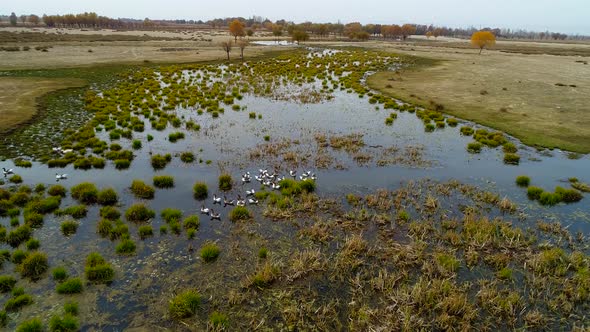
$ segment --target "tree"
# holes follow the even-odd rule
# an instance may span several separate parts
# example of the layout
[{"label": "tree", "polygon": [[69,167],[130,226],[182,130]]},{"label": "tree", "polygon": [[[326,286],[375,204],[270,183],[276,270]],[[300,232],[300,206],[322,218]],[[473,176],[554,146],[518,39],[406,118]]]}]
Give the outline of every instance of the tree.
[{"label": "tree", "polygon": [[12,26],[16,26],[17,24],[17,17],[15,13],[13,12],[12,12],[9,18],[10,23]]},{"label": "tree", "polygon": [[476,31],[478,32],[474,32],[471,38],[471,43],[474,47],[478,47],[480,50],[479,54],[481,54],[483,48],[488,48],[494,45],[495,45],[496,39],[495,35],[492,32],[488,31]]},{"label": "tree", "polygon": [[220,44],[223,49],[227,54],[227,59],[229,62],[230,58],[230,53],[232,48],[232,44],[231,39],[230,40],[222,42]]},{"label": "tree", "polygon": [[425,35],[426,35],[427,39],[429,39],[433,36],[433,32],[431,31],[427,31]]},{"label": "tree", "polygon": [[407,37],[412,35],[416,33],[416,26],[409,24],[404,24],[401,28],[403,40],[406,40]]},{"label": "tree", "polygon": [[283,30],[282,26],[278,25],[274,24],[276,25],[272,25],[272,30],[273,36],[277,37],[277,42],[279,41],[279,37],[282,36]]},{"label": "tree", "polygon": [[36,26],[37,25],[39,24],[40,20],[39,16],[33,14],[29,16],[29,22]]},{"label": "tree", "polygon": [[19,17],[23,25],[25,25],[25,24],[27,20],[27,15],[22,15]]},{"label": "tree", "polygon": [[238,37],[241,37],[245,35],[244,26],[244,24],[240,21],[236,19],[231,22],[229,26],[229,30],[231,35],[234,36],[236,43]]},{"label": "tree", "polygon": [[240,49],[240,56],[243,61],[244,58],[244,50],[249,44],[249,42],[245,40],[241,40],[238,42],[238,46]]},{"label": "tree", "polygon": [[299,43],[305,41],[309,40],[309,36],[306,31],[300,30],[294,30],[292,34],[292,40],[297,42],[297,44],[301,44]]},{"label": "tree", "polygon": [[248,37],[252,37],[254,34],[254,30],[252,29],[248,29],[247,28],[246,33]]}]

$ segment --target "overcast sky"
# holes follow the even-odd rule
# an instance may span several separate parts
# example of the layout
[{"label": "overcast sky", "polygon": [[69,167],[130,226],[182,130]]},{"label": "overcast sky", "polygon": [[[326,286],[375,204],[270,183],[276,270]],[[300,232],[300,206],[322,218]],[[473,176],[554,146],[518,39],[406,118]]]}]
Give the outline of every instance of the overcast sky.
[{"label": "overcast sky", "polygon": [[293,0],[167,0],[163,1],[149,0],[23,0],[14,1],[1,0],[0,14],[9,14],[12,10],[18,14],[61,14],[91,11],[110,17],[165,19],[197,19],[207,20],[212,18],[241,16],[248,17],[255,15],[275,20],[282,18],[296,22],[310,21],[317,22],[352,22],[389,24],[394,23],[412,23],[442,25],[454,27],[494,27],[542,31],[547,30],[573,34],[583,34],[590,35],[590,0],[420,0],[381,0],[349,1]]}]

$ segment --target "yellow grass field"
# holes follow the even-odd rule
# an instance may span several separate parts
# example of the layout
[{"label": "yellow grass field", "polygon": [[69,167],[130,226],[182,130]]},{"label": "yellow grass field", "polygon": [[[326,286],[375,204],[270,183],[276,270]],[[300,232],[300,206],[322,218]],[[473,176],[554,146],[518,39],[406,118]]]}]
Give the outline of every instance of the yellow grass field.
[{"label": "yellow grass field", "polygon": [[0,133],[9,130],[31,119],[37,113],[36,100],[37,98],[49,92],[61,89],[84,86],[86,82],[79,79],[64,79],[28,78],[0,77]]}]

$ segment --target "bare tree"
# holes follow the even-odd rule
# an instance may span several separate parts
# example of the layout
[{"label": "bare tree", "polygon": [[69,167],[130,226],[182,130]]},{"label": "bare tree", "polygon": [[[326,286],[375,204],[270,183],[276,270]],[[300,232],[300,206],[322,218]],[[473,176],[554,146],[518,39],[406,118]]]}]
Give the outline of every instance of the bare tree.
[{"label": "bare tree", "polygon": [[227,59],[229,62],[230,58],[230,53],[233,45],[231,39],[230,40],[221,42],[220,44],[223,49],[227,54]]},{"label": "bare tree", "polygon": [[244,58],[244,54],[243,56],[244,50],[249,44],[249,42],[245,40],[240,40],[237,44],[240,49],[240,56],[243,61]]}]

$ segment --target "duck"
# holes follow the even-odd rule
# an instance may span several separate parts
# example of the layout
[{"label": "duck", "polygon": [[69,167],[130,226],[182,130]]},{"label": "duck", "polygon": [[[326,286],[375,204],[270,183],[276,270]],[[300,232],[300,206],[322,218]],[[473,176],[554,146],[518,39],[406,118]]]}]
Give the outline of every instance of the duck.
[{"label": "duck", "polygon": [[249,190],[246,190],[246,194],[247,196],[251,196],[255,195],[255,190],[253,189]]},{"label": "duck", "polygon": [[236,205],[238,206],[242,206],[242,207],[246,205],[244,198],[243,200],[239,194],[238,197],[236,201]]},{"label": "duck", "polygon": [[317,177],[315,173],[311,173],[313,174],[310,176],[310,179],[315,181],[317,178]]},{"label": "duck", "polygon": [[246,177],[242,177],[242,179],[241,177],[242,183],[250,183],[251,179]]},{"label": "duck", "polygon": [[74,151],[72,150],[74,149],[63,149],[61,152],[64,154],[66,154]]},{"label": "duck", "polygon": [[223,203],[224,203],[224,207],[228,205],[234,206],[232,205],[234,205],[234,201],[232,200],[228,200],[226,196],[224,196]]},{"label": "duck", "polygon": [[11,174],[13,174],[13,169],[7,169],[3,167],[2,169],[3,169],[4,176]]},{"label": "duck", "polygon": [[289,174],[292,178],[293,176],[293,179],[297,179],[296,178],[297,171],[291,170],[290,169]]},{"label": "duck", "polygon": [[259,175],[255,176],[255,180],[256,180],[261,183],[265,180],[264,179],[262,176],[257,176]]},{"label": "duck", "polygon": [[271,181],[267,181],[263,182],[263,185],[267,187],[269,187],[273,184],[272,183]]},{"label": "duck", "polygon": [[213,204],[221,204],[221,197],[217,197],[217,196],[215,193],[213,196]]},{"label": "duck", "polygon": [[278,190],[282,187],[280,185],[273,182],[272,185],[272,189]]},{"label": "duck", "polygon": [[200,210],[201,214],[203,214],[208,215],[211,211],[210,209],[205,207],[203,204]]},{"label": "duck", "polygon": [[55,175],[57,181],[64,179],[67,179],[67,174],[62,174],[56,173],[56,177]]},{"label": "duck", "polygon": [[302,180],[302,181],[307,179],[307,176],[304,174],[303,174],[299,176],[299,179]]},{"label": "duck", "polygon": [[258,200],[253,198],[249,198],[248,201],[249,204],[252,205],[256,205],[260,202]]},{"label": "duck", "polygon": [[62,148],[60,147],[53,147],[52,150],[53,153],[62,153]]},{"label": "duck", "polygon": [[212,221],[213,220],[221,220],[221,218],[220,213],[216,213],[212,210],[211,210],[209,215]]}]

